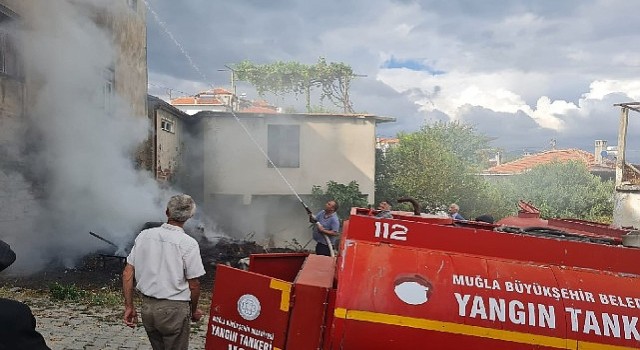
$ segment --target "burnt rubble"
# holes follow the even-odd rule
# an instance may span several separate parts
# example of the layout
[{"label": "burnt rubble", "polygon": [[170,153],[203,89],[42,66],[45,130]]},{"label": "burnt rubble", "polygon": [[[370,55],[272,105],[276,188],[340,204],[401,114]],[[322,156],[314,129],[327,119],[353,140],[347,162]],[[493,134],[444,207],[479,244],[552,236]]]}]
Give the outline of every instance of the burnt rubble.
[{"label": "burnt rubble", "polygon": [[[27,276],[19,276],[11,274],[3,274],[0,278],[0,283],[19,287],[44,290],[49,288],[51,284],[56,283],[69,285],[73,284],[81,288],[91,289],[110,288],[119,289],[121,285],[120,276],[127,256],[123,256],[101,252],[97,252],[88,255],[81,259],[74,268],[65,268],[61,262],[54,261],[45,269]],[[206,273],[201,279],[204,288],[211,288],[215,277],[215,268],[217,264],[223,264],[237,268],[246,268],[249,255],[259,253],[284,252],[292,252],[292,249],[282,248],[271,249],[258,244],[254,241],[225,238],[220,238],[213,242],[204,240],[200,242],[200,249]]]}]

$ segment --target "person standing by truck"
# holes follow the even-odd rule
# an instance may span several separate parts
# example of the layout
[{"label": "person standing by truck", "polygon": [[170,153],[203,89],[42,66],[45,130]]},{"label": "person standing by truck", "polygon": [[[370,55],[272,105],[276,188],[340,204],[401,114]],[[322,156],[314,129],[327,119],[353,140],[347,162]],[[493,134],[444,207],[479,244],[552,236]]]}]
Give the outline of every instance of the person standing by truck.
[{"label": "person standing by truck", "polygon": [[452,203],[449,207],[449,214],[453,220],[465,220],[463,216],[459,213],[459,207],[456,203]]},{"label": "person standing by truck", "polygon": [[379,211],[376,215],[376,217],[381,218],[389,219],[393,218],[391,211],[392,206],[391,205],[391,201],[387,200],[384,200],[380,202],[378,207]]},{"label": "person standing by truck", "polygon": [[338,203],[334,200],[329,200],[325,205],[325,209],[320,211],[315,216],[309,214],[309,221],[316,224],[313,227],[313,238],[316,242],[315,253],[318,255],[332,256],[333,249],[329,246],[334,244],[339,235],[340,223],[336,212],[338,209]]},{"label": "person standing by truck", "polygon": [[196,206],[192,198],[184,193],[170,198],[166,210],[167,222],[159,227],[143,230],[137,237],[129,255],[122,276],[125,302],[124,323],[130,327],[135,327],[137,315],[133,302],[134,278],[136,288],[142,295],[142,321],[153,350],[188,350],[190,325],[189,321],[199,321],[203,314],[197,307],[200,295],[200,283],[198,278],[205,274],[198,243],[195,239],[187,235],[183,229],[185,222],[195,214]]},{"label": "person standing by truck", "polygon": [[[36,331],[36,320],[30,308],[26,304],[10,299],[0,298],[0,349],[23,350],[50,350],[41,334]],[[4,270],[12,264],[16,259],[16,254],[5,241],[0,240],[0,271]]]}]

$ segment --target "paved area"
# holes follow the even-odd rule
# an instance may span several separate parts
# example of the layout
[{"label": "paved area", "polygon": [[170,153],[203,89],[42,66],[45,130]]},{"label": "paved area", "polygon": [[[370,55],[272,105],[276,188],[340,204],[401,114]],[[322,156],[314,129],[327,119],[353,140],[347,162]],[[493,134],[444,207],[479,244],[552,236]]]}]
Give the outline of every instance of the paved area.
[{"label": "paved area", "polygon": [[[42,334],[50,348],[54,350],[69,350],[128,349],[145,350],[151,348],[142,324],[134,329],[125,326],[121,320],[123,311],[122,307],[100,307],[52,301],[47,296],[20,296],[15,299],[26,303],[31,307],[37,321],[37,330]],[[192,323],[192,330],[190,338],[190,349],[204,349],[205,345],[206,321],[208,317],[208,312],[200,323]],[[208,311],[209,304],[200,306],[203,311]]]}]

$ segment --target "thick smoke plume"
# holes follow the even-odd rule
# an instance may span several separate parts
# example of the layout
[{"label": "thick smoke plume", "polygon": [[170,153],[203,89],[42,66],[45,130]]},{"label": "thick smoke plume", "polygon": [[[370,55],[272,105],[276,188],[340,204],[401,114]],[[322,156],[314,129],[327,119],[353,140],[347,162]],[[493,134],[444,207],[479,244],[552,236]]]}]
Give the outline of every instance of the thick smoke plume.
[{"label": "thick smoke plume", "polygon": [[38,201],[38,206],[29,209],[34,219],[20,227],[3,233],[3,238],[13,246],[19,257],[12,271],[20,273],[38,270],[53,259],[70,267],[83,255],[101,249],[111,249],[105,243],[89,235],[89,231],[96,232],[125,248],[145,221],[163,221],[164,206],[169,195],[161,191],[149,173],[137,170],[133,161],[135,152],[148,135],[149,123],[146,116],[133,114],[126,99],[121,96],[105,94],[105,74],[116,65],[117,52],[108,30],[96,24],[96,12],[111,11],[112,1],[30,0],[37,6],[25,6],[24,21],[18,34],[27,82],[27,131],[22,148],[27,167],[14,176],[21,176],[28,182]]}]

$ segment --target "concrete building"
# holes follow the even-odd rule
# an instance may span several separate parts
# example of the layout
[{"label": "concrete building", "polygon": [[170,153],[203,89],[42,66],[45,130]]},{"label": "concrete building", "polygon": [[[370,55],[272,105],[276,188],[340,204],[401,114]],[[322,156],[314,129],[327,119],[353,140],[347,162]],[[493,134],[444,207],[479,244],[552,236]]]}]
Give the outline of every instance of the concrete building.
[{"label": "concrete building", "polygon": [[[584,163],[592,174],[599,176],[604,180],[612,179],[614,172],[613,166],[605,161],[602,156],[598,157],[595,155],[585,151],[577,149],[565,149],[555,150],[556,149],[533,154],[527,155],[513,161],[494,166],[479,174],[489,180],[494,180],[510,176],[516,176],[524,173],[538,166],[555,162],[579,161]],[[596,154],[601,154],[603,142],[606,148],[606,141],[598,140],[596,143]]]},{"label": "concrete building", "polygon": [[199,112],[206,111],[219,112],[238,111],[238,98],[228,90],[220,88],[216,88],[200,92],[194,96],[176,98],[171,100],[171,104],[182,111],[190,115],[193,115]]},{"label": "concrete building", "polygon": [[[7,0],[0,0],[0,223],[17,232],[28,230],[25,226],[37,215],[38,199],[44,195],[43,179],[26,164],[28,150],[27,117],[36,101],[36,92],[42,85],[41,77],[26,69],[21,56],[22,48],[16,36],[20,28],[29,28],[32,24],[48,20],[37,16],[44,15],[41,11],[36,11],[41,1]],[[146,11],[141,2],[132,0],[114,0],[109,6],[113,7],[112,11],[95,10],[92,20],[100,27],[105,28],[116,50],[113,65],[103,72],[104,80],[104,105],[107,109],[116,93],[126,101],[133,116],[146,117],[147,64],[146,55]],[[86,6],[78,3],[71,2],[76,6]]]},{"label": "concrete building", "polygon": [[616,183],[614,201],[613,226],[620,227],[640,229],[640,166],[631,164],[626,160],[627,144],[627,137],[629,122],[629,111],[640,113],[640,102],[625,103],[617,104],[621,111],[619,123],[618,145],[616,155]]},{"label": "concrete building", "polygon": [[[280,245],[295,238],[299,242],[306,242],[310,236],[306,214],[296,194],[303,198],[308,198],[313,186],[325,186],[328,181],[342,183],[357,182],[362,193],[372,202],[374,193],[376,129],[376,124],[395,120],[391,118],[360,114],[283,114],[237,113],[235,118],[231,113],[217,112],[201,112],[194,115],[198,120],[196,128],[202,132],[201,137],[204,151],[203,162],[203,190],[205,209],[226,229],[234,229],[236,235],[254,235],[259,239],[271,240]],[[323,208],[311,208],[314,212]]]},{"label": "concrete building", "polygon": [[0,224],[6,227],[16,227],[18,231],[36,214],[33,209],[36,205],[36,193],[32,190],[30,182],[24,178],[25,164],[21,157],[21,135],[24,135],[24,116],[26,107],[24,74],[15,42],[11,37],[11,33],[7,24],[21,20],[18,14],[22,2],[18,0],[0,2],[0,20],[3,25],[0,31],[0,62],[3,62],[0,66]]},{"label": "concrete building", "polygon": [[[189,129],[187,124],[192,117],[168,103],[154,96],[148,95],[147,99],[148,103],[148,114],[152,127],[150,138],[147,149],[150,159],[147,164],[152,165],[147,168],[159,182],[168,185],[178,182],[177,173],[180,167],[193,162],[186,158],[188,154],[192,154],[195,152],[188,152],[187,148],[189,144],[185,139],[189,138]],[[188,176],[191,174],[187,173],[183,176]]]}]

